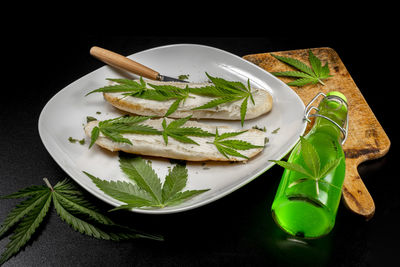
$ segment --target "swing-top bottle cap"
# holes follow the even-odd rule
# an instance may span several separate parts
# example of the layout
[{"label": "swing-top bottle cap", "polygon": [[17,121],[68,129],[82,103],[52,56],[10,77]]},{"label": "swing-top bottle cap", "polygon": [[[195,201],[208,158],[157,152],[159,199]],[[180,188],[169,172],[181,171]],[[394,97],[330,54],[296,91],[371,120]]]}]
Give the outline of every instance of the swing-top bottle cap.
[{"label": "swing-top bottle cap", "polygon": [[347,101],[347,99],[344,94],[340,93],[342,92],[334,91],[332,91],[326,94],[328,95],[325,96],[336,96],[342,99],[347,103],[345,104],[349,103]]}]

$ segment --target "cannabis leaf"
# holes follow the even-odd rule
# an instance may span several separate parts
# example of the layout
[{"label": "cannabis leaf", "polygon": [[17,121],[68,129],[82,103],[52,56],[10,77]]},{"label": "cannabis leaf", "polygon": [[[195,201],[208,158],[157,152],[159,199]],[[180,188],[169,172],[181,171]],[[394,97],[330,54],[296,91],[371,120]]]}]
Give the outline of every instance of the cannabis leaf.
[{"label": "cannabis leaf", "polygon": [[270,160],[271,161],[286,169],[300,173],[306,177],[295,180],[290,185],[289,183],[289,188],[307,181],[311,181],[315,183],[317,195],[319,195],[319,183],[323,183],[333,187],[339,190],[342,190],[335,185],[324,180],[323,179],[334,169],[339,165],[341,159],[336,159],[327,163],[321,168],[320,162],[320,158],[317,152],[312,144],[308,140],[301,136],[300,139],[300,152],[304,160],[305,166],[303,166],[297,163],[288,162],[284,161]]},{"label": "cannabis leaf", "polygon": [[287,57],[280,56],[272,54],[271,55],[277,59],[281,61],[298,69],[298,71],[271,72],[274,76],[294,77],[299,79],[288,83],[288,85],[295,86],[302,86],[310,83],[315,84],[319,82],[323,85],[325,85],[322,80],[331,77],[329,68],[327,62],[323,67],[320,60],[313,54],[311,50],[309,50],[309,60],[311,67],[300,61],[296,59]]},{"label": "cannabis leaf", "polygon": [[[123,92],[125,96],[130,96],[145,99],[151,100],[162,101],[175,100],[167,111],[164,116],[168,116],[174,112],[178,109],[180,103],[185,101],[189,96],[189,91],[187,87],[183,89],[175,86],[169,85],[158,85],[147,83],[140,77],[140,81],[139,83],[135,81],[127,79],[106,79],[118,83],[112,85],[106,86],[89,92],[86,96],[93,93],[97,92],[110,93]],[[151,87],[152,88],[148,88],[147,85]]]},{"label": "cannabis leaf", "polygon": [[[184,89],[175,86],[167,85],[157,85],[151,84],[149,83],[148,85],[155,89],[156,94],[161,95],[161,101],[164,100],[171,100],[171,99],[175,100],[171,105],[165,114],[164,117],[166,117],[170,115],[176,111],[179,107],[180,104],[185,102],[185,100],[189,97],[189,90],[187,85]],[[154,98],[153,98],[153,100],[158,100]],[[144,97],[142,96],[142,98],[146,98]],[[150,97],[147,99],[151,99]]]},{"label": "cannabis leaf", "polygon": [[104,215],[92,204],[84,197],[82,193],[67,179],[57,183],[53,188],[48,181],[45,177],[44,180],[47,186],[31,186],[9,195],[0,197],[2,199],[28,198],[19,203],[7,216],[0,228],[0,238],[11,229],[15,227],[15,230],[0,259],[0,266],[4,263],[11,257],[19,252],[22,247],[24,247],[41,223],[48,212],[51,203],[53,203],[58,215],[74,229],[79,232],[99,239],[112,240],[122,240],[136,238],[147,238],[157,240],[162,240],[162,237],[148,234],[114,223],[111,219]]},{"label": "cannabis leaf", "polygon": [[120,156],[120,167],[126,176],[135,183],[119,181],[110,181],[102,180],[86,172],[84,172],[96,185],[98,188],[108,195],[126,204],[118,207],[112,210],[146,207],[152,207],[161,208],[176,205],[190,198],[209,190],[210,189],[200,190],[192,190],[182,191],[186,185],[188,177],[186,166],[179,164],[175,165],[166,177],[163,185],[154,170],[149,163],[140,157]]},{"label": "cannabis leaf", "polygon": [[110,93],[123,92],[127,92],[132,96],[136,95],[140,95],[142,92],[146,90],[146,84],[142,78],[143,77],[140,77],[140,81],[139,83],[135,81],[128,79],[114,79],[108,78],[107,80],[115,82],[116,84],[103,87],[100,88],[92,91],[86,94],[86,96],[97,92]]},{"label": "cannabis leaf", "polygon": [[100,133],[109,138],[115,142],[119,142],[131,144],[130,140],[123,137],[122,134],[126,133],[135,134],[160,135],[162,133],[148,125],[139,124],[149,119],[151,117],[141,116],[124,116],[116,118],[99,122],[98,126],[93,128],[91,134],[91,142],[89,147],[90,149],[98,138]]},{"label": "cannabis leaf", "polygon": [[214,97],[216,98],[203,105],[195,108],[192,110],[205,109],[212,108],[222,104],[236,101],[243,100],[241,104],[240,112],[241,116],[241,124],[243,127],[245,117],[247,110],[248,100],[251,99],[252,104],[255,105],[255,102],[252,94],[249,79],[247,82],[247,88],[242,82],[228,81],[221,78],[213,77],[206,73],[207,76],[215,86],[209,86],[198,88],[189,88],[190,92],[196,94],[206,96]]},{"label": "cannabis leaf", "polygon": [[208,132],[197,127],[182,127],[192,116],[187,117],[172,121],[167,125],[166,119],[164,117],[162,124],[163,130],[162,134],[166,145],[168,145],[168,137],[171,137],[178,141],[183,143],[187,143],[199,145],[198,143],[186,136],[196,136],[201,137],[214,136],[214,134]]},{"label": "cannabis leaf", "polygon": [[246,132],[246,131],[224,133],[220,135],[218,132],[218,128],[216,128],[216,132],[214,140],[212,144],[214,144],[220,153],[228,159],[230,159],[228,155],[247,159],[249,158],[236,151],[239,150],[247,150],[255,148],[263,148],[263,146],[257,146],[245,141],[232,139],[228,139],[226,138],[234,137]]}]

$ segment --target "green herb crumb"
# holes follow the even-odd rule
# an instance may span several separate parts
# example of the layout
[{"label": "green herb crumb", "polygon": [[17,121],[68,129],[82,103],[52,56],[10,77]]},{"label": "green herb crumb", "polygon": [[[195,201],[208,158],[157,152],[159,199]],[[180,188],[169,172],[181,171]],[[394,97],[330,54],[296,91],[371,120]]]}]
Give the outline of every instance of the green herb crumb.
[{"label": "green herb crumb", "polygon": [[84,145],[85,143],[85,138],[83,138],[80,140],[70,137],[69,136],[68,140],[70,143],[74,143],[78,142],[79,144]]},{"label": "green herb crumb", "polygon": [[187,75],[180,75],[179,74],[178,79],[182,80],[186,80],[189,79],[189,74],[185,74]]},{"label": "green herb crumb", "polygon": [[279,127],[271,132],[273,133],[271,134],[277,134],[280,129],[280,127]]},{"label": "green herb crumb", "polygon": [[265,126],[262,128],[256,125],[251,128],[259,130],[265,132],[267,131],[267,130]]},{"label": "green herb crumb", "polygon": [[264,144],[265,146],[268,142],[269,144],[269,139],[270,138],[266,137],[264,139]]},{"label": "green herb crumb", "polygon": [[91,116],[87,116],[86,119],[87,123],[88,123],[92,121],[97,121],[97,119],[96,118]]}]

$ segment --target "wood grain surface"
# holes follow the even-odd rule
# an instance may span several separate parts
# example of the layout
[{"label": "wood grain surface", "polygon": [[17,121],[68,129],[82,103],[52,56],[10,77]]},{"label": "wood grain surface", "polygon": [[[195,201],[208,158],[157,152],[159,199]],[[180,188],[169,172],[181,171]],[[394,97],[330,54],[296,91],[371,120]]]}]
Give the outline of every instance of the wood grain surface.
[{"label": "wood grain surface", "polygon": [[[369,219],[374,215],[375,209],[375,205],[372,197],[363,182],[357,170],[359,164],[367,160],[371,160],[381,157],[387,153],[390,147],[390,140],[363,96],[360,90],[354,82],[336,51],[330,48],[324,47],[320,48],[311,48],[314,55],[320,59],[323,65],[328,62],[330,74],[334,76],[324,80],[325,85],[318,84],[299,87],[291,87],[300,97],[303,101],[305,105],[319,92],[326,93],[332,91],[340,91],[347,97],[349,108],[349,122],[348,137],[343,147],[346,158],[346,175],[342,191],[342,194],[345,205],[352,211]],[[293,68],[282,62],[276,59],[269,53],[262,53],[243,56],[243,58],[270,72],[293,70]],[[273,52],[272,54],[295,58],[308,64],[308,53],[309,49]],[[293,78],[279,77],[282,81],[287,82],[293,80]]]}]

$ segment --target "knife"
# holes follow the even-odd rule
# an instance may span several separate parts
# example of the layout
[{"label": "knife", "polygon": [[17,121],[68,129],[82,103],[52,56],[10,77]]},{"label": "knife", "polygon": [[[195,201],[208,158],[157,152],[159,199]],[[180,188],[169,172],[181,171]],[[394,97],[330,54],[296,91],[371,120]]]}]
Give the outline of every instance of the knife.
[{"label": "knife", "polygon": [[154,70],[119,54],[103,48],[97,46],[93,46],[90,50],[90,54],[105,63],[111,66],[119,68],[123,70],[131,72],[138,75],[149,79],[168,82],[170,81],[179,82],[183,82],[188,83],[185,81],[171,77],[165,76]]}]

